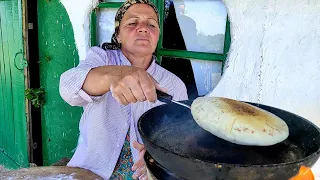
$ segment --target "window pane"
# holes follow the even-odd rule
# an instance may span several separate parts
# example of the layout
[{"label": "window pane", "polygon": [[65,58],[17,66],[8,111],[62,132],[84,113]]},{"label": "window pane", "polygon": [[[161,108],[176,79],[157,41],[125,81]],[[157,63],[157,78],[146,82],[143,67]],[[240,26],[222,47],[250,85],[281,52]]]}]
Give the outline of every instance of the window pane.
[{"label": "window pane", "polygon": [[[165,14],[163,35],[164,41],[168,42],[163,44],[164,48],[184,50],[200,52],[223,53],[224,40],[227,17],[227,12],[224,4],[219,0],[203,0],[199,1],[189,0],[165,0]],[[168,39],[175,39],[175,44],[169,43]]]},{"label": "window pane", "polygon": [[194,58],[191,62],[192,67],[195,75],[196,86],[198,91],[199,96],[203,96],[207,94],[216,87],[221,78],[222,62],[216,62],[200,60],[194,60]]},{"label": "window pane", "polygon": [[117,11],[117,8],[102,8],[104,9],[99,9],[97,12],[97,42],[99,45],[106,42],[111,42],[111,38],[114,31],[114,23],[115,15]]},{"label": "window pane", "polygon": [[[192,59],[191,61],[187,59],[167,57],[162,57],[162,66],[166,69],[178,76],[185,84],[188,90],[189,99],[193,99],[199,96],[203,96],[210,92],[216,86],[219,81],[221,77],[221,69],[222,63],[220,62],[205,61],[201,60],[196,60]],[[194,63],[202,63],[198,66],[191,65]]]},{"label": "window pane", "polygon": [[[163,48],[184,50],[200,52],[223,53],[224,40],[227,17],[227,12],[223,3],[218,0],[203,0],[199,1],[189,0],[165,0],[165,17],[163,33]],[[188,73],[188,78],[193,78],[193,81],[196,88],[196,94],[200,96],[206,95],[208,93],[216,86],[221,77],[222,62],[214,62],[190,59],[188,62],[192,73]],[[181,71],[179,63],[174,62],[166,63],[176,67],[170,67],[166,65],[172,72],[177,71],[177,72]],[[184,63],[181,59],[180,63]]]},{"label": "window pane", "polygon": [[191,62],[187,59],[178,58],[168,57],[162,57],[162,61],[161,66],[173,73],[181,79],[185,84],[187,88],[188,92],[189,99],[192,99],[198,97],[198,94],[193,73],[192,67],[191,66]]}]

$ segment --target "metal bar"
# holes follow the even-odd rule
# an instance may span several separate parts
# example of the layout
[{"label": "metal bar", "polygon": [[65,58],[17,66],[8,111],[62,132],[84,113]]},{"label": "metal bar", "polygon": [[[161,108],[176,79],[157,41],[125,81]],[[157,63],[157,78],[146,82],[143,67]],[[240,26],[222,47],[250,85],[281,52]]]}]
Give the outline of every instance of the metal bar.
[{"label": "metal bar", "polygon": [[90,39],[91,37],[91,47],[94,46],[98,45],[97,44],[97,34],[96,36],[97,32],[96,33],[97,29],[97,22],[96,17],[97,9],[94,9],[91,14],[91,25],[90,29],[91,33]]},{"label": "metal bar", "polygon": [[182,50],[175,50],[167,49],[161,48],[163,49],[158,50],[158,55],[161,56],[174,57],[190,59],[206,60],[213,61],[222,61],[222,63],[225,59],[225,56],[222,54],[209,53],[201,52],[197,52]]},{"label": "metal bar", "polygon": [[157,60],[160,65],[161,65],[162,61],[162,58],[159,52],[160,51],[162,50],[163,42],[163,32],[164,16],[164,1],[166,0],[158,0],[157,6],[158,6],[159,13],[160,17],[159,21],[160,27],[160,34],[158,43],[157,48]]},{"label": "metal bar", "polygon": [[98,8],[118,8],[124,3],[122,2],[101,2],[100,4],[99,2]]},{"label": "metal bar", "polygon": [[223,72],[226,60],[227,60],[228,54],[230,47],[231,42],[230,27],[230,23],[229,18],[227,15],[226,29],[225,33],[224,48],[224,54],[225,58],[222,63],[222,64],[221,74],[223,74]]}]

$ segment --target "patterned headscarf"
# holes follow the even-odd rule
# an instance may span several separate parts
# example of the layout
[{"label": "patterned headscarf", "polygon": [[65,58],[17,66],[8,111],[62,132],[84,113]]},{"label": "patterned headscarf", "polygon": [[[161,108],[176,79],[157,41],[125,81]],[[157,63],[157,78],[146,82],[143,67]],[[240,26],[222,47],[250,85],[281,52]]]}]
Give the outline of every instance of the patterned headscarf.
[{"label": "patterned headscarf", "polygon": [[120,23],[124,15],[129,8],[133,5],[138,3],[142,4],[146,4],[153,8],[157,16],[158,24],[159,22],[159,14],[158,10],[154,4],[149,0],[126,0],[120,7],[117,12],[115,16],[115,30],[113,34],[111,39],[111,43],[106,43],[102,44],[102,48],[106,50],[107,49],[119,49],[121,48],[121,44],[118,42],[117,37],[118,36]]}]

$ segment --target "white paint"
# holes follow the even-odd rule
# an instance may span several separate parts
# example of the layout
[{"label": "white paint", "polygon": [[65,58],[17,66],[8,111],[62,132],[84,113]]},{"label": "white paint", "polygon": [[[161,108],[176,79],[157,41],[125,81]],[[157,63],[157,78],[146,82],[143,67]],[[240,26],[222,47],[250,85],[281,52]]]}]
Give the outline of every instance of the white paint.
[{"label": "white paint", "polygon": [[[225,73],[215,89],[207,95],[210,96],[219,96],[265,104],[284,109],[302,116],[320,126],[320,18],[320,0],[245,0],[239,1],[229,0],[225,0],[231,21],[231,30],[232,42]],[[313,170],[320,180],[320,163],[318,161]]]},{"label": "white paint", "polygon": [[81,60],[85,59],[86,55],[87,52],[90,46],[90,15],[93,9],[98,5],[99,1],[100,0],[83,0],[79,1],[71,0],[60,0],[67,12],[71,21],[74,33],[76,46],[78,50],[80,60]]},{"label": "white paint", "polygon": [[232,43],[224,75],[218,85],[208,96],[223,96],[241,100],[256,102],[271,105],[295,112],[320,125],[320,82],[320,1],[316,0],[303,1],[295,0],[289,0],[285,1],[281,0],[256,0],[238,1],[226,0],[226,4],[228,8],[232,24],[231,25]]}]

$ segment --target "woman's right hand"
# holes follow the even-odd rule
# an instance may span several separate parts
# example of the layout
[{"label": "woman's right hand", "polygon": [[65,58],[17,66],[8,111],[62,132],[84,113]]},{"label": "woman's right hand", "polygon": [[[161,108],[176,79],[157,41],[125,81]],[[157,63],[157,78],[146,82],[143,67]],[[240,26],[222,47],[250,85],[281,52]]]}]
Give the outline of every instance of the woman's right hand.
[{"label": "woman's right hand", "polygon": [[147,100],[151,102],[155,102],[157,98],[156,89],[161,91],[166,92],[167,90],[161,87],[151,75],[144,70],[136,67],[128,66],[114,66],[114,69],[109,73],[107,75],[109,79],[109,89],[111,92],[113,97],[121,104],[125,105],[139,101],[145,101]]}]

